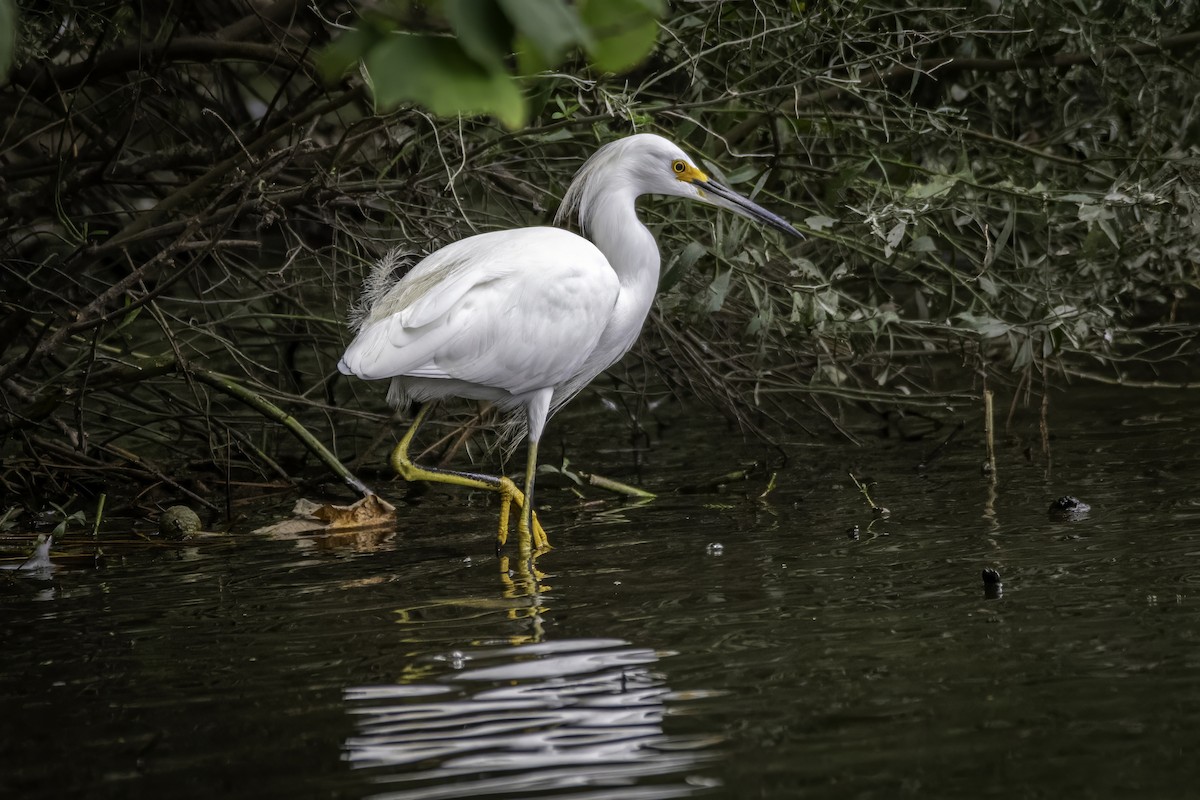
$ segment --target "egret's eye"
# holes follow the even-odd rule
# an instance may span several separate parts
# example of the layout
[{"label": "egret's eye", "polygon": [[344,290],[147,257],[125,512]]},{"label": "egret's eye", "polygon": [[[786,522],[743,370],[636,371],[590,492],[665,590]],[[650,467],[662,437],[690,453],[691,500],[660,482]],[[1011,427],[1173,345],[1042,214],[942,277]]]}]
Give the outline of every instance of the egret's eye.
[{"label": "egret's eye", "polygon": [[674,160],[672,167],[676,174],[683,174],[687,168],[686,162],[682,160]]}]

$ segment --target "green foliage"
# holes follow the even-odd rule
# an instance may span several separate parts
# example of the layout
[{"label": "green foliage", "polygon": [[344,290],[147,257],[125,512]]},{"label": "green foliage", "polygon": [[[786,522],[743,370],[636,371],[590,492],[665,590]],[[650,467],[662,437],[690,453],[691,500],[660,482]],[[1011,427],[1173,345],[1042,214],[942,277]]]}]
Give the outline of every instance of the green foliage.
[{"label": "green foliage", "polygon": [[519,127],[526,122],[524,99],[515,81],[502,70],[490,70],[470,58],[453,39],[429,36],[398,34],[386,38],[365,52],[364,62],[372,81],[377,109],[392,109],[407,101],[417,102],[439,116],[453,117],[461,113],[490,113],[511,129]]},{"label": "green foliage", "polygon": [[[5,437],[0,487],[12,496],[60,496],[117,480],[199,508],[220,505],[198,486],[263,485],[302,473],[306,465],[281,425],[203,382],[192,362],[227,373],[345,453],[365,451],[389,418],[379,386],[338,379],[335,364],[347,337],[343,318],[372,262],[395,245],[419,254],[474,232],[548,222],[575,169],[599,144],[640,129],[664,133],[701,158],[705,168],[807,230],[807,242],[791,243],[703,207],[648,199],[640,207],[664,254],[660,298],[636,351],[599,387],[635,413],[667,393],[703,400],[765,435],[787,438],[827,416],[837,430],[871,430],[861,414],[919,408],[933,415],[974,402],[983,384],[1030,391],[1083,378],[1137,385],[1192,385],[1200,351],[1200,81],[1195,72],[1197,0],[1174,4],[1169,15],[1150,4],[1002,3],[896,5],[882,0],[673,4],[673,16],[656,23],[660,4],[590,0],[527,19],[523,2],[377,3],[361,18],[350,4],[265,4],[282,11],[266,25],[217,0],[167,6],[115,0],[102,9],[60,2],[22,6],[20,43],[10,82],[0,87],[0,232],[0,433]],[[654,53],[622,76],[605,72],[628,64],[654,39]],[[369,69],[383,114],[365,92],[359,61]],[[419,102],[451,119],[431,119],[404,85],[436,97]],[[205,475],[176,481],[179,463]],[[623,36],[642,44],[605,48]]]},{"label": "green foliage", "polygon": [[635,67],[653,47],[658,33],[657,18],[663,14],[663,3],[652,0],[586,0],[580,4],[582,21],[593,34],[591,43],[587,47],[589,55],[598,68],[607,72],[619,73]]},{"label": "green foliage", "polygon": [[360,60],[366,68],[378,111],[392,110],[411,102],[450,118],[459,114],[490,114],[510,129],[527,124],[529,111],[521,86],[536,74],[557,65],[574,50],[584,51],[600,71],[621,72],[636,66],[652,51],[658,31],[658,20],[665,11],[662,0],[605,0],[577,5],[567,0],[448,0],[431,5],[431,11],[442,15],[428,24],[443,30],[428,33],[403,30],[402,15],[409,5],[396,0],[364,15],[358,26],[327,47],[318,60],[325,75],[338,77]]},{"label": "green foliage", "polygon": [[17,17],[16,8],[12,0],[0,0],[0,81],[4,80],[8,73],[15,55],[17,40]]}]

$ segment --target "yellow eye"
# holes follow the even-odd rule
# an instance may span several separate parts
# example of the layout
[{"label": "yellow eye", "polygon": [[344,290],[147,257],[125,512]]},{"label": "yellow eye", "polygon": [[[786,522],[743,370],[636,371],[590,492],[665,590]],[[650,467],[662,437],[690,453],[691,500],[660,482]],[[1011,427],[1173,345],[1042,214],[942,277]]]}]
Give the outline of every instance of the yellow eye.
[{"label": "yellow eye", "polygon": [[685,159],[674,159],[671,164],[672,169],[678,181],[691,184],[702,184],[708,182],[708,177],[691,163]]}]

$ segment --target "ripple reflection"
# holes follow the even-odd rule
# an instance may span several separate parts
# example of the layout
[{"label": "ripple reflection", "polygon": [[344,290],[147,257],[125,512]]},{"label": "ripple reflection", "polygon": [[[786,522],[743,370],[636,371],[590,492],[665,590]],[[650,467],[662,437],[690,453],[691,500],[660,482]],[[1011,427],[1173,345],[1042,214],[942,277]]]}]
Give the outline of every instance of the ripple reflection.
[{"label": "ripple reflection", "polygon": [[490,796],[653,799],[691,796],[712,785],[706,780],[684,774],[692,767],[715,756],[716,737],[669,735],[662,729],[668,701],[678,702],[653,666],[660,654],[613,639],[577,639],[497,648],[466,649],[436,658],[448,671],[428,683],[352,687],[345,694],[358,731],[346,744],[346,759],[356,768],[377,770],[376,782],[390,786],[373,797],[400,800]]}]

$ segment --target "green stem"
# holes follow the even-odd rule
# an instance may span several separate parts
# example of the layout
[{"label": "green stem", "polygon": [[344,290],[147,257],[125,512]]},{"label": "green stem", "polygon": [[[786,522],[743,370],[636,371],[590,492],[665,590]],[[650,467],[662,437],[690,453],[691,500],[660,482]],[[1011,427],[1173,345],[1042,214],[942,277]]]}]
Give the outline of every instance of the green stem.
[{"label": "green stem", "polygon": [[104,509],[106,501],[106,494],[102,492],[99,496],[96,511],[93,528],[93,538],[98,537],[99,529],[102,521]]},{"label": "green stem", "polygon": [[650,499],[657,496],[652,492],[599,475],[580,471],[576,473],[590,485],[625,496]]},{"label": "green stem", "polygon": [[180,364],[196,379],[246,404],[264,416],[281,424],[293,433],[309,450],[350,487],[365,497],[375,493],[352,473],[314,436],[295,418],[279,407],[247,388],[233,381],[231,377],[201,368]]}]

